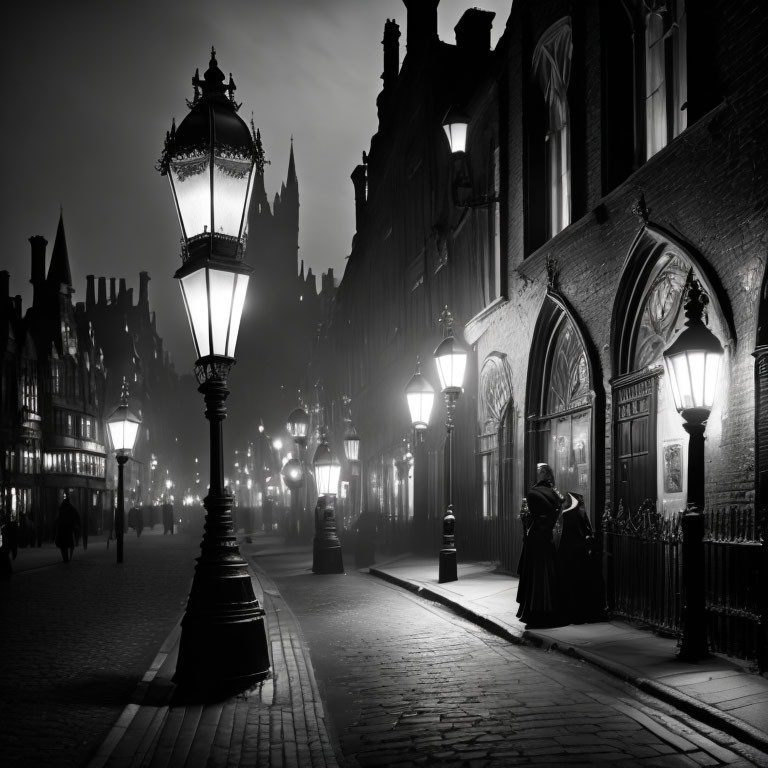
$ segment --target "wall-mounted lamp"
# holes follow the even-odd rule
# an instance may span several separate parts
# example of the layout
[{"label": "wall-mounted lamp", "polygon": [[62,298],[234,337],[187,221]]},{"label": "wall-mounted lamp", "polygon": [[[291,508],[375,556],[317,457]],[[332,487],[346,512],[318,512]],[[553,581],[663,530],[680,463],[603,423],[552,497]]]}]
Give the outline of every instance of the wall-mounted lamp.
[{"label": "wall-mounted lamp", "polygon": [[452,188],[454,205],[465,208],[483,207],[499,201],[497,194],[487,194],[473,196],[469,159],[466,150],[466,146],[469,124],[469,116],[452,106],[446,114],[442,123],[449,145],[453,159],[453,171]]}]

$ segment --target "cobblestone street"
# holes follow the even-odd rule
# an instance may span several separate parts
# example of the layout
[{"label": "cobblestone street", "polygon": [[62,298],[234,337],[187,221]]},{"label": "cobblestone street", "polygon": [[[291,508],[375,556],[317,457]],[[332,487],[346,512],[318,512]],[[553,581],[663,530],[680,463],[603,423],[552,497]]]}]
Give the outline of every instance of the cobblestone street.
[{"label": "cobblestone street", "polygon": [[0,588],[2,622],[0,674],[3,765],[24,766],[250,766],[329,767],[408,766],[615,765],[627,766],[768,765],[767,755],[693,719],[582,661],[498,638],[440,605],[363,572],[321,576],[312,574],[310,548],[285,548],[279,538],[258,536],[240,548],[256,573],[255,584],[266,608],[272,666],[272,678],[248,694],[192,707],[174,698],[171,680],[178,630],[200,542],[195,537],[151,534],[127,537],[124,566],[115,565],[115,550],[96,538],[67,565],[53,548],[20,552],[14,576]]},{"label": "cobblestone street", "polygon": [[19,550],[11,581],[0,582],[0,715],[3,764],[31,766],[82,766],[131,698],[138,681],[148,668],[157,650],[177,622],[185,604],[200,540],[183,535],[164,536],[146,531],[142,537],[126,535],[124,564],[116,566],[114,540],[107,549],[105,538],[91,538],[87,551],[77,547],[73,561],[65,564],[52,544],[41,549]]},{"label": "cobblestone street", "polygon": [[511,644],[488,633],[438,605],[351,570],[345,575],[312,575],[310,554],[287,556],[261,550],[251,561],[268,572],[300,623],[344,758],[349,766],[488,766],[577,764],[681,766],[732,764],[749,765],[748,756],[761,764],[761,756],[698,724],[696,730],[665,706],[591,666],[559,654]]}]

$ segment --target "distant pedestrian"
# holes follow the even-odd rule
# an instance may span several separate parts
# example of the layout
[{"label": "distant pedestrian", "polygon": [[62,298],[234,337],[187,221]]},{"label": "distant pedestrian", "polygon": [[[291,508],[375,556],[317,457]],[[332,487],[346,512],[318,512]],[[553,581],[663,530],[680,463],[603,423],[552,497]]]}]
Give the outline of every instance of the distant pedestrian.
[{"label": "distant pedestrian", "polygon": [[76,540],[78,539],[80,531],[80,517],[76,508],[72,504],[66,495],[60,507],[57,518],[55,522],[55,543],[62,553],[63,562],[69,562],[73,556]]},{"label": "distant pedestrian", "polygon": [[602,584],[599,557],[592,527],[585,507],[583,495],[576,493],[567,493],[561,518],[562,531],[557,551],[558,579],[560,585],[563,619],[569,623],[578,624],[602,619]]},{"label": "distant pedestrian", "polygon": [[11,561],[11,551],[10,542],[8,534],[9,523],[3,518],[2,526],[0,524],[0,580],[9,580],[13,572]]},{"label": "distant pedestrian", "polygon": [[143,511],[141,507],[137,505],[134,509],[135,509],[135,513],[134,517],[135,523],[135,528],[137,537],[140,537],[143,531],[144,524]]},{"label": "distant pedestrian", "polygon": [[355,556],[355,564],[356,568],[361,568],[371,566],[375,561],[375,542],[377,534],[377,523],[376,516],[372,513],[364,510],[359,516],[355,525],[355,544],[354,548]]},{"label": "distant pedestrian", "polygon": [[556,558],[553,530],[561,511],[562,497],[554,486],[554,475],[549,464],[539,463],[537,467],[537,481],[526,496],[530,518],[524,537],[523,546],[518,568],[519,579],[517,601],[520,605],[517,615],[529,628],[541,628],[561,625]]},{"label": "distant pedestrian", "polygon": [[164,534],[174,534],[173,505],[167,502],[162,505],[162,514]]}]

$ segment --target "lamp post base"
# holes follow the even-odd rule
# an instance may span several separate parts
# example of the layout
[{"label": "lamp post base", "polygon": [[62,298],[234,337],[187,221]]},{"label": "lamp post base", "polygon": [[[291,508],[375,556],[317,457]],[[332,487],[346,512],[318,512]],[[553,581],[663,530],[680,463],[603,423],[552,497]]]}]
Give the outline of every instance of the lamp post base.
[{"label": "lamp post base", "polygon": [[206,516],[205,531],[182,626],[177,666],[173,681],[186,692],[213,695],[240,691],[265,678],[269,674],[270,664],[264,618],[265,614],[255,595],[246,562],[240,554],[231,520],[232,496],[205,498]]},{"label": "lamp post base", "polygon": [[439,556],[439,583],[444,583],[458,580],[457,573],[457,553],[455,549],[445,549],[440,551]]},{"label": "lamp post base", "polygon": [[316,510],[315,536],[313,544],[313,561],[312,572],[319,574],[344,573],[341,544],[336,533],[335,511],[332,502],[325,497],[319,497]]}]

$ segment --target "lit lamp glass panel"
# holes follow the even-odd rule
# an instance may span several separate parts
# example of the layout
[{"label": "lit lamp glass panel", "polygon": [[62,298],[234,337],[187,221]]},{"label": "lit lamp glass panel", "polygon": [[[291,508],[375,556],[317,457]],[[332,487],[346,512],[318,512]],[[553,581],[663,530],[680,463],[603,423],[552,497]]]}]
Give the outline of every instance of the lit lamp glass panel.
[{"label": "lit lamp glass panel", "polygon": [[449,336],[442,341],[435,352],[435,356],[442,392],[456,392],[462,389],[468,353],[457,344],[453,337]]},{"label": "lit lamp glass panel", "polygon": [[358,461],[359,456],[360,441],[358,435],[348,434],[344,439],[345,455],[349,461]]},{"label": "lit lamp glass panel", "polygon": [[457,116],[449,116],[448,121],[443,124],[444,131],[445,131],[450,147],[452,153],[465,152],[468,124],[465,118]]},{"label": "lit lamp glass panel", "polygon": [[434,401],[434,391],[412,391],[406,393],[407,400],[413,426],[418,430],[425,430],[429,424],[429,420]]},{"label": "lit lamp glass panel", "polygon": [[180,278],[180,284],[198,358],[214,355],[229,357],[234,357],[236,342],[248,284],[248,275],[241,273],[207,267],[203,267]]},{"label": "lit lamp glass panel", "polygon": [[681,351],[667,356],[670,382],[677,411],[693,408],[712,410],[722,357],[722,351],[697,350]]},{"label": "lit lamp glass panel", "polygon": [[309,421],[307,413],[301,408],[296,408],[289,416],[287,424],[288,431],[294,439],[299,439],[306,438],[308,433]]},{"label": "lit lamp glass panel", "polygon": [[169,173],[172,189],[184,235],[188,240],[210,230],[211,220],[210,189],[211,191],[210,164],[208,154],[192,158],[174,159],[170,164]]},{"label": "lit lamp glass panel", "polygon": [[240,160],[218,157],[214,157],[213,187],[214,191],[214,224],[216,233],[240,237],[249,206],[253,183],[253,164],[250,159]]},{"label": "lit lamp glass panel", "polygon": [[341,469],[340,463],[333,455],[330,449],[326,443],[321,443],[316,450],[313,462],[315,473],[315,477],[318,493],[321,495],[336,495],[338,491]]},{"label": "lit lamp glass panel", "polygon": [[109,418],[107,422],[109,433],[113,448],[117,452],[127,452],[133,450],[137,436],[140,423],[137,417],[131,413],[127,406],[120,405]]}]

